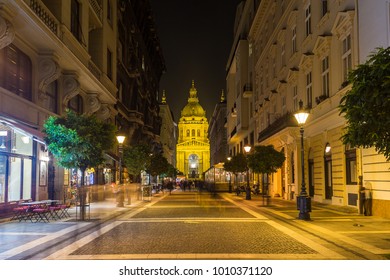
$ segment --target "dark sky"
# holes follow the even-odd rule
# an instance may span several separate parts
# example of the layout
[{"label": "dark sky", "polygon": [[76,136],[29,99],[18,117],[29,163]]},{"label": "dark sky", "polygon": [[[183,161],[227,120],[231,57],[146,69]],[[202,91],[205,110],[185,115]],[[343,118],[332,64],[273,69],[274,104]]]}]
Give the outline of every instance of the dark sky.
[{"label": "dark sky", "polygon": [[240,0],[150,0],[155,17],[157,30],[161,45],[167,69],[160,82],[160,93],[165,90],[168,104],[173,112],[175,121],[178,122],[182,108],[186,105],[192,81],[194,79],[200,103],[206,111],[207,116],[209,120],[216,104],[220,99],[222,88],[226,94],[226,66],[233,40],[233,31],[236,8]]}]

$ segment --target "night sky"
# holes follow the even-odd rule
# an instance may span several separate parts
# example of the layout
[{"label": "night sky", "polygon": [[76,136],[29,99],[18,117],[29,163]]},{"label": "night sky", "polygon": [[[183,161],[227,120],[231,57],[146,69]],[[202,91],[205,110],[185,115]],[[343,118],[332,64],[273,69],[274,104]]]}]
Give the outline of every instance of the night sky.
[{"label": "night sky", "polygon": [[194,79],[200,103],[205,110],[209,121],[215,106],[219,102],[222,89],[226,93],[226,66],[232,45],[233,39],[233,30],[237,5],[242,0],[150,0],[155,18],[157,31],[160,41],[167,70],[160,82],[160,95],[165,90],[168,104],[173,112],[175,121],[179,121],[181,109],[187,104],[192,81]]}]

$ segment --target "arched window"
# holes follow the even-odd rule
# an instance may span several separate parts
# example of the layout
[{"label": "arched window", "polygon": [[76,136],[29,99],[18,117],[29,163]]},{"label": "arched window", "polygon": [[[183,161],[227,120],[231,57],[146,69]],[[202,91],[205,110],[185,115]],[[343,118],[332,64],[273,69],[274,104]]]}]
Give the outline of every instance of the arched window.
[{"label": "arched window", "polygon": [[0,51],[0,86],[28,100],[32,101],[32,92],[31,88],[32,80],[32,66],[30,58],[13,44],[11,44]]},{"label": "arched window", "polygon": [[192,129],[192,137],[195,137],[195,129]]},{"label": "arched window", "polygon": [[200,129],[198,129],[197,132],[197,137],[200,137]]},{"label": "arched window", "polygon": [[189,137],[190,137],[190,130],[187,130],[186,132],[186,136]]}]

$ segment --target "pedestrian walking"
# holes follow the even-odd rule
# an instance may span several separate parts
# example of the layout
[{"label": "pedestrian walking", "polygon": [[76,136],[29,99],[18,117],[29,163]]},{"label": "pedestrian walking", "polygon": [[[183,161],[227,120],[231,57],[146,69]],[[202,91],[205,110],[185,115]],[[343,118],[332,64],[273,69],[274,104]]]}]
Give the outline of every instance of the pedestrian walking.
[{"label": "pedestrian walking", "polygon": [[364,215],[367,216],[371,216],[372,214],[372,194],[370,186],[366,185],[364,188],[364,200],[363,204],[364,208]]},{"label": "pedestrian walking", "polygon": [[360,194],[362,209],[362,211],[365,216],[371,216],[372,214],[372,196],[371,189],[370,187],[366,185],[366,186],[361,188]]}]

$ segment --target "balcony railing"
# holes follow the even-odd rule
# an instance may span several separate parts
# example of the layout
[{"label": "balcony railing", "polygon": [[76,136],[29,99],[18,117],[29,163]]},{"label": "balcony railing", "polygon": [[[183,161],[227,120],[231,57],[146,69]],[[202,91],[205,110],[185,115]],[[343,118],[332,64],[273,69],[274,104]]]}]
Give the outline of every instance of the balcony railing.
[{"label": "balcony railing", "polygon": [[258,138],[258,142],[260,142],[270,137],[276,133],[288,127],[296,127],[297,123],[295,119],[293,114],[289,112],[282,116],[276,120],[266,128],[260,132],[259,131]]},{"label": "balcony railing", "polygon": [[103,13],[101,0],[89,0],[89,3],[92,9],[101,22],[103,21]]},{"label": "balcony railing", "polygon": [[49,9],[39,0],[24,0],[31,9],[42,21],[57,37],[59,35],[58,31],[59,23],[55,16],[51,13]]}]

